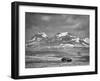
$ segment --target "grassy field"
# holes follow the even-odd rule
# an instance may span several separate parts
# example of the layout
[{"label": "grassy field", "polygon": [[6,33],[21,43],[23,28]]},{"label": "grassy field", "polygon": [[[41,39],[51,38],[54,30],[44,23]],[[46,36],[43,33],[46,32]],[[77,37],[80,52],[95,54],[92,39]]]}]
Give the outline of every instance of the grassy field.
[{"label": "grassy field", "polygon": [[[25,61],[25,67],[28,68],[38,68],[51,67],[55,67],[70,66],[76,66],[85,65],[89,65],[89,48],[64,48],[66,49],[58,48],[60,49],[56,48],[58,49],[54,48],[51,48],[47,49],[49,48],[42,49],[26,48]],[[62,61],[63,58],[71,59],[71,61]]]}]

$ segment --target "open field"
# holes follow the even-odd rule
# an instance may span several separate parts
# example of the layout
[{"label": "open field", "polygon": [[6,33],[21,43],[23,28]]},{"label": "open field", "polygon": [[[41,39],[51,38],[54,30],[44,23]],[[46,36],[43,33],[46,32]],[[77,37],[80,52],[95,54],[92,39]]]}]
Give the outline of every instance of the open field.
[{"label": "open field", "polygon": [[26,49],[25,62],[25,67],[28,68],[39,68],[50,67],[54,67],[69,66],[74,66],[85,65],[89,65],[89,48],[73,48],[59,49],[61,48],[57,49],[35,49],[31,48],[29,49],[30,48]]}]

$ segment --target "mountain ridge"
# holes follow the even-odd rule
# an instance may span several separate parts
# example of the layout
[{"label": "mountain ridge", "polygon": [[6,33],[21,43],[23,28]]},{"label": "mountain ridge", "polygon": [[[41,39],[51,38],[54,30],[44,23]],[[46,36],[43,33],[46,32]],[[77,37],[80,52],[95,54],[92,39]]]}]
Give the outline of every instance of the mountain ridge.
[{"label": "mountain ridge", "polygon": [[33,35],[30,41],[29,39],[26,43],[26,47],[38,47],[42,46],[55,47],[53,46],[60,47],[89,47],[89,38],[87,37],[82,39],[71,34],[72,33],[67,32],[63,32],[55,34],[53,37],[48,37],[48,35],[44,32],[39,32],[35,34],[33,34]]}]

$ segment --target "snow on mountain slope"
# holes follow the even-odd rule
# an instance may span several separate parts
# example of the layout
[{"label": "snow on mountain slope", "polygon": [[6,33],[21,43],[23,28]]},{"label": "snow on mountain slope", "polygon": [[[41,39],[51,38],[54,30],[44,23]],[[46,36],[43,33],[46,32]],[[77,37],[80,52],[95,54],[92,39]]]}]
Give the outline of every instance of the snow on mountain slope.
[{"label": "snow on mountain slope", "polygon": [[58,38],[64,36],[68,35],[70,33],[66,32],[62,32],[64,33],[57,33],[57,35],[56,35]]},{"label": "snow on mountain slope", "polygon": [[55,36],[51,38],[46,35],[46,33],[42,32],[38,32],[40,33],[34,34],[33,35],[31,39],[32,40],[29,40],[26,44],[26,46],[32,46],[30,47],[38,46],[42,46],[40,45],[45,46],[43,45],[48,46],[54,47],[52,46],[61,47],[89,47],[89,38],[86,38],[82,39],[71,34],[67,32],[58,33],[55,35],[53,35]]}]

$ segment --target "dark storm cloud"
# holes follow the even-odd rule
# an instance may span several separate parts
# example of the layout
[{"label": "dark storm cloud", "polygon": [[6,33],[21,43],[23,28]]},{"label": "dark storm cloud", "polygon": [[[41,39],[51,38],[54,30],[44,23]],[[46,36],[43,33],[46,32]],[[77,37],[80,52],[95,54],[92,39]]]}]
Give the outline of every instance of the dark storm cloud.
[{"label": "dark storm cloud", "polygon": [[80,37],[84,37],[89,36],[89,16],[87,15],[76,15],[72,14],[74,15],[68,14],[54,14],[38,13],[26,13],[26,22],[25,20],[26,26],[25,24],[26,28],[26,39],[30,39],[30,38],[32,35],[32,33],[43,32],[44,32],[50,36],[52,36],[57,33],[60,32],[69,32],[73,33],[73,34],[78,36]]}]

